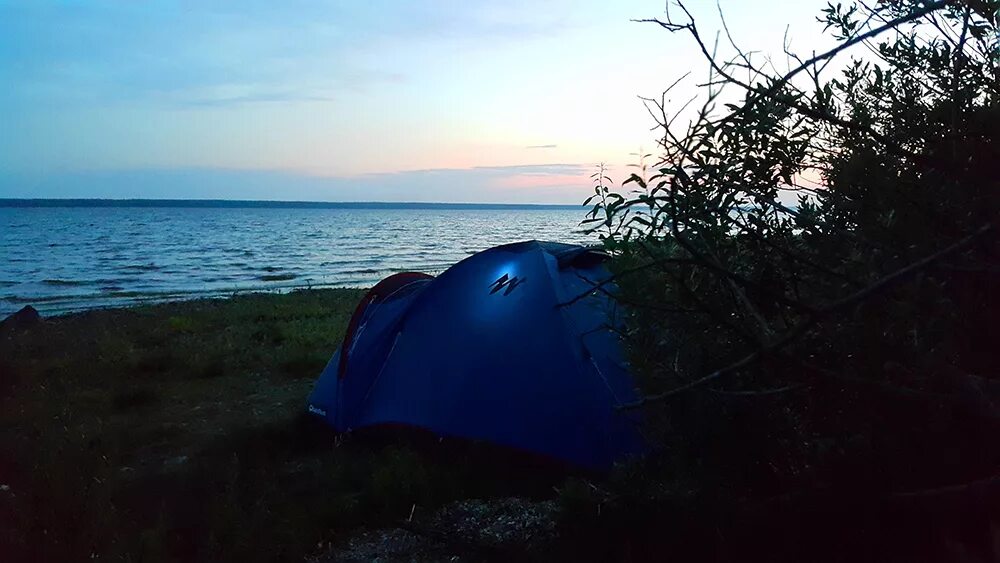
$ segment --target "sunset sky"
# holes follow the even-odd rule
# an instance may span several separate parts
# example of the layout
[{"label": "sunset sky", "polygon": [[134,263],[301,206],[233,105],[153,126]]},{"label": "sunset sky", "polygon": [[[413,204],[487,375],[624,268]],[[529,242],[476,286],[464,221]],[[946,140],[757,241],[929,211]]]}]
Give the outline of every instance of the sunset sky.
[{"label": "sunset sky", "polygon": [[[651,122],[636,95],[653,96],[690,69],[700,73],[705,67],[689,37],[629,19],[664,16],[664,1],[387,2],[249,1],[233,2],[94,1],[0,2],[0,197],[211,198],[234,199],[579,203],[589,192],[588,176],[597,162],[610,162],[615,177],[623,180],[630,153],[653,149]],[[780,47],[787,24],[793,48],[805,55],[818,47],[820,1],[776,0],[768,3],[721,0],[721,8],[738,43],[775,56],[775,65],[784,68]],[[715,1],[690,0],[689,7],[710,39],[720,27]],[[678,106],[690,88],[675,95]]]}]

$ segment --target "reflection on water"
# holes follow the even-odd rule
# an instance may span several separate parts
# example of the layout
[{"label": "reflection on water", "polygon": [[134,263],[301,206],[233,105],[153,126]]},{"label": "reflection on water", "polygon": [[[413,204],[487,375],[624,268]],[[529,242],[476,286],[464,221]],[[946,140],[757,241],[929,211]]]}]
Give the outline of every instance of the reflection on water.
[{"label": "reflection on water", "polygon": [[367,286],[395,271],[414,270],[436,274],[467,255],[499,244],[531,239],[594,244],[596,239],[579,232],[584,209],[265,209],[185,208],[0,208],[0,314],[7,314],[29,303],[47,314],[97,307],[128,305],[141,302],[223,295],[239,291],[280,290],[301,287],[336,287]]}]

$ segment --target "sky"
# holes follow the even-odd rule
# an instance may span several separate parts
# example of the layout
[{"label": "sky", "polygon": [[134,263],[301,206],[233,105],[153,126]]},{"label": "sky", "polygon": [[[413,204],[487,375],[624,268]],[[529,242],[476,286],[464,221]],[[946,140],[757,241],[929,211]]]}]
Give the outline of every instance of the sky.
[{"label": "sky", "polygon": [[[653,123],[637,96],[654,96],[689,70],[695,73],[672,96],[679,107],[706,67],[690,37],[631,20],[666,16],[663,0],[401,1],[244,0],[239,2],[187,1],[0,1],[0,197],[267,199],[271,200],[579,203],[591,192],[589,176],[600,162],[609,163],[613,179],[624,180],[638,151],[655,152]],[[825,2],[814,0],[690,0],[686,3],[709,39],[721,28],[719,9],[738,44],[766,55],[779,53],[786,28],[794,50],[806,54],[819,47],[821,26],[814,21]],[[681,17],[678,7],[670,6],[670,16]]]}]

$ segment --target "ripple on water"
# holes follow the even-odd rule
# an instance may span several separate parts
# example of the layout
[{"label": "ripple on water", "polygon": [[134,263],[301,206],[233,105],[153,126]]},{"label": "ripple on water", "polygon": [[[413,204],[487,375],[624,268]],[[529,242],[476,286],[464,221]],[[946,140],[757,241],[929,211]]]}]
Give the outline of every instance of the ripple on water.
[{"label": "ripple on water", "polygon": [[298,276],[294,274],[286,273],[279,274],[268,274],[257,276],[257,279],[267,282],[289,281],[297,278]]},{"label": "ripple on water", "polygon": [[45,285],[54,286],[77,286],[86,285],[88,282],[81,280],[48,279],[43,279],[41,283]]},{"label": "ripple on water", "polygon": [[122,270],[138,272],[157,271],[164,268],[152,262],[144,264],[130,264],[122,266],[121,267]]}]

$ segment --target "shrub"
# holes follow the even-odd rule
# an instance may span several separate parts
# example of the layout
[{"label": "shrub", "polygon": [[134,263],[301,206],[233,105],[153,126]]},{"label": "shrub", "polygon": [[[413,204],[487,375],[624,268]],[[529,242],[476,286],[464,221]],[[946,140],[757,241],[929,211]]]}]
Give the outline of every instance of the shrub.
[{"label": "shrub", "polygon": [[[663,98],[645,100],[662,133],[660,158],[651,175],[635,173],[614,194],[602,169],[598,174],[588,222],[615,255],[616,295],[630,310],[625,342],[646,396],[635,406],[647,414],[650,435],[663,455],[648,462],[645,480],[689,484],[696,491],[732,504],[754,499],[836,490],[842,499],[860,495],[874,502],[893,494],[990,477],[1000,466],[1000,451],[993,442],[1000,416],[994,405],[1000,362],[991,350],[1000,284],[1000,177],[994,172],[1000,155],[997,2],[906,1],[828,6],[820,18],[838,45],[806,60],[788,52],[790,72],[776,75],[734,44],[730,61],[711,55],[694,20],[647,20],[672,32],[688,34],[706,54],[709,70],[700,105],[674,111]],[[869,50],[845,62],[842,57],[857,45]]]}]

